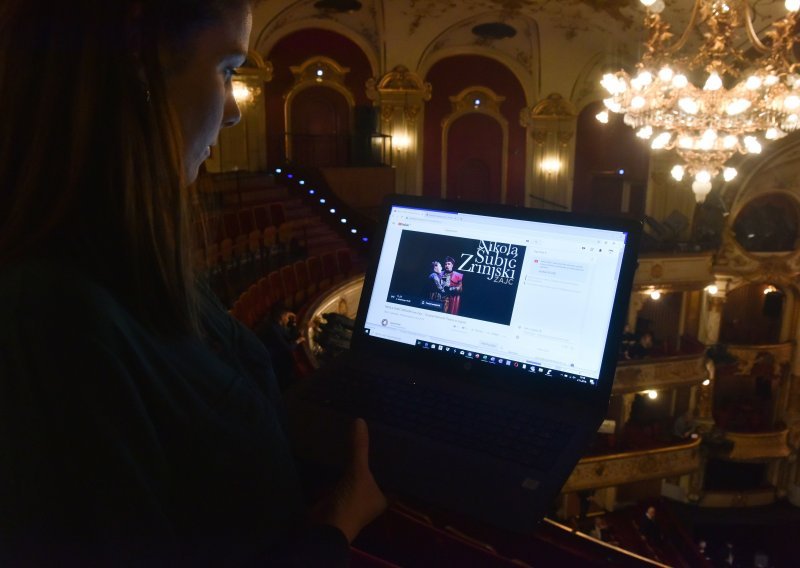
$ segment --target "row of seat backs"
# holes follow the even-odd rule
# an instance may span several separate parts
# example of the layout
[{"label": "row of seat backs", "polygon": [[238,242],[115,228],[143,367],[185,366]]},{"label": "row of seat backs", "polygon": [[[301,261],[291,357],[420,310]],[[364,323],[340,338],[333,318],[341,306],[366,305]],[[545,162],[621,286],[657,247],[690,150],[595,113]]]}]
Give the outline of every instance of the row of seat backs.
[{"label": "row of seat backs", "polygon": [[232,315],[251,328],[255,328],[267,314],[271,306],[280,303],[291,309],[297,310],[306,302],[353,274],[352,252],[348,249],[343,248],[324,253],[320,256],[313,255],[305,260],[300,260],[272,271],[253,284],[235,301],[231,310]]}]

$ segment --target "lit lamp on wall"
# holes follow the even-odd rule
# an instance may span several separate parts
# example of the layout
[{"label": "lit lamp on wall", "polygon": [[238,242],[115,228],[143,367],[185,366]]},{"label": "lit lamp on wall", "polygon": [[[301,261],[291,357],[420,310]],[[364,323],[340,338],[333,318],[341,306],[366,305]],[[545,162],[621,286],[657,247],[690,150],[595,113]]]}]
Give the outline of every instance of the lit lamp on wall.
[{"label": "lit lamp on wall", "polygon": [[549,157],[542,160],[541,165],[540,164],[541,169],[545,174],[554,175],[560,172],[562,167],[561,161],[557,158],[553,157]]},{"label": "lit lamp on wall", "polygon": [[[644,54],[632,75],[624,71],[605,74],[601,83],[610,95],[604,102],[609,111],[624,114],[624,123],[636,130],[636,135],[649,141],[652,150],[675,149],[682,162],[671,169],[672,176],[679,181],[687,174],[694,178],[692,187],[698,202],[702,202],[712,187],[712,180],[721,174],[725,181],[731,181],[738,172],[724,164],[736,154],[758,154],[765,142],[785,136],[800,127],[800,77],[793,52],[800,0],[785,0],[786,15],[772,23],[763,40],[755,33],[752,9],[747,0],[696,0],[688,25],[676,41],[669,24],[660,18],[665,5],[663,0],[640,0],[647,10],[644,22],[649,37],[644,46]],[[697,50],[685,49],[697,37],[703,38]],[[603,122],[607,115],[597,116]]]},{"label": "lit lamp on wall", "polygon": [[245,83],[241,81],[232,81],[232,93],[238,105],[248,105],[252,103],[255,95],[252,89]]},{"label": "lit lamp on wall", "polygon": [[396,133],[392,135],[392,147],[399,151],[403,151],[409,149],[411,145],[411,140],[410,136],[406,133]]}]

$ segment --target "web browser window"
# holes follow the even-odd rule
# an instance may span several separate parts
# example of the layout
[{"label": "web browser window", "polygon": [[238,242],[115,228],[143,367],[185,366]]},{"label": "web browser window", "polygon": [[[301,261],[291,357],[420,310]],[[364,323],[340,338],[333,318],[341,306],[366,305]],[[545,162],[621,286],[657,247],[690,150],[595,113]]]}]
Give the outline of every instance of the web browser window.
[{"label": "web browser window", "polygon": [[409,344],[487,363],[507,366],[535,375],[555,376],[594,385],[599,375],[627,234],[622,232],[443,211],[394,206],[390,215],[366,317],[365,332],[374,337]]}]

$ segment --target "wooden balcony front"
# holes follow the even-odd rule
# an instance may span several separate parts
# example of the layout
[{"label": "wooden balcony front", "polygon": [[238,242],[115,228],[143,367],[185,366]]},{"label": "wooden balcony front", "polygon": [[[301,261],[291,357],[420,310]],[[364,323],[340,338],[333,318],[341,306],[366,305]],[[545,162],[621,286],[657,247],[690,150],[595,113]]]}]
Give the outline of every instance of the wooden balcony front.
[{"label": "wooden balcony front", "polygon": [[726,459],[742,461],[776,459],[788,457],[791,453],[791,449],[788,445],[788,429],[778,430],[778,431],[751,433],[725,432],[725,439],[734,443],[728,455]]},{"label": "wooden balcony front", "polygon": [[612,391],[615,395],[651,389],[673,388],[677,386],[697,384],[708,378],[708,371],[706,367],[704,353],[658,358],[651,358],[618,362]]},{"label": "wooden balcony front", "polygon": [[614,486],[639,481],[683,475],[697,470],[700,465],[700,437],[688,443],[659,448],[622,453],[587,457],[580,460],[562,489],[564,493],[580,490]]},{"label": "wooden balcony front", "polygon": [[656,287],[662,290],[682,290],[701,289],[713,281],[713,276],[711,271],[713,254],[709,251],[704,253],[682,254],[669,254],[657,253],[642,255],[639,259],[639,265],[634,278],[634,288],[638,289],[650,287]]}]

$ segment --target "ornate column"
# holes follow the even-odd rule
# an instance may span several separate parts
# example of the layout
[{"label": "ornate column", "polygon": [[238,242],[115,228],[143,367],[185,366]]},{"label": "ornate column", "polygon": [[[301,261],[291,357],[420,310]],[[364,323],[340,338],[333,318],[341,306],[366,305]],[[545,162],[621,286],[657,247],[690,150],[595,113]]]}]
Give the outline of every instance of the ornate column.
[{"label": "ornate column", "polygon": [[402,194],[422,194],[422,155],[424,102],[431,99],[431,84],[423,81],[418,75],[402,65],[398,65],[379,80],[369,79],[366,84],[366,94],[380,110],[382,132],[391,135],[393,165],[396,169],[396,191]]},{"label": "ornate column", "polygon": [[726,292],[722,286],[717,286],[718,290],[716,294],[706,293],[701,309],[700,330],[699,328],[698,339],[705,344],[710,346],[716,344],[719,340],[720,329],[722,312],[726,298]]},{"label": "ornate column", "polygon": [[552,93],[529,109],[523,109],[520,119],[521,125],[527,128],[529,149],[527,169],[526,206],[553,209],[571,209],[572,201],[575,138],[577,120],[577,113],[573,104],[558,93]]},{"label": "ornate column", "polygon": [[265,108],[265,84],[272,80],[272,64],[265,62],[257,52],[250,51],[244,66],[238,69],[231,86],[241,114],[240,122],[235,126],[221,130],[217,146],[212,148],[212,154],[206,163],[208,171],[213,172],[240,171],[261,172],[267,171],[267,120]]}]

